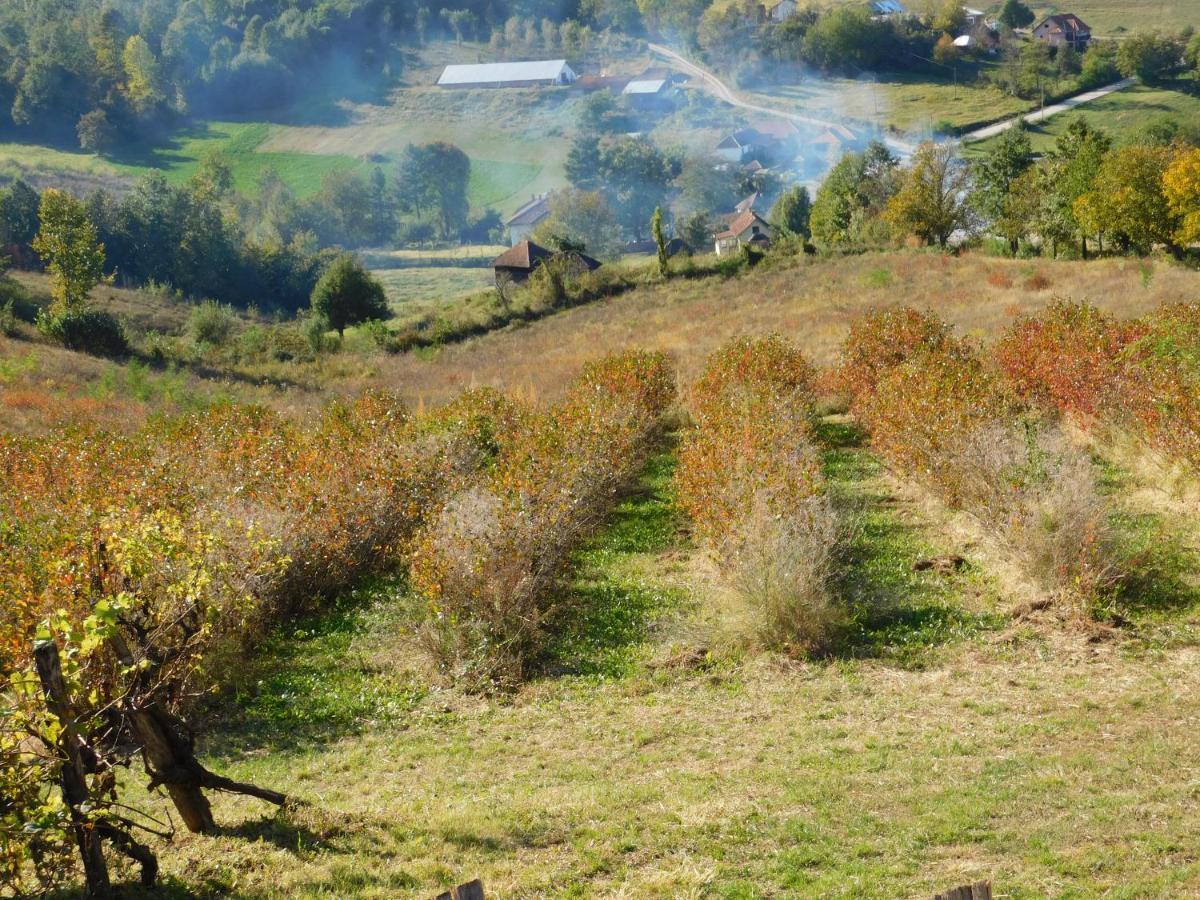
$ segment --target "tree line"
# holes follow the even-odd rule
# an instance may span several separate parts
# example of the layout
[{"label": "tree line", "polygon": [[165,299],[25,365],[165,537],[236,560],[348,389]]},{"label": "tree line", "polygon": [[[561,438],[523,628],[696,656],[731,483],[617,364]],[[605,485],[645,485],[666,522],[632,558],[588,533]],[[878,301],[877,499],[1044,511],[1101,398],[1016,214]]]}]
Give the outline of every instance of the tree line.
[{"label": "tree line", "polygon": [[1076,117],[1057,139],[1054,148],[1040,157],[1034,155],[1027,130],[1020,124],[1003,133],[984,154],[971,163],[963,161],[953,143],[925,143],[904,166],[882,144],[874,143],[863,153],[848,154],[837,164],[816,194],[811,211],[811,238],[819,248],[830,250],[880,246],[911,235],[925,243],[944,247],[985,236],[1000,240],[1008,253],[1059,255],[1065,251],[1084,259],[1093,252],[1148,254],[1160,248],[1180,258],[1200,240],[1200,142],[1161,122],[1124,146],[1115,146],[1108,133]]}]

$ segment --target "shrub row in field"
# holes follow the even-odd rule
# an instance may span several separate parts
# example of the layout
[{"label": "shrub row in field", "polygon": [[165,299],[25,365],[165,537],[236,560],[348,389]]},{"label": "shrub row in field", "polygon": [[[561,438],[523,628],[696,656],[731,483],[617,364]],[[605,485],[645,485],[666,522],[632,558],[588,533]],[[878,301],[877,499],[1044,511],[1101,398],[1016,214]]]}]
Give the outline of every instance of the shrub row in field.
[{"label": "shrub row in field", "polygon": [[798,350],[777,335],[764,338],[735,340],[712,356],[694,389],[690,406],[696,422],[682,448],[676,479],[679,502],[692,518],[699,536],[720,558],[722,570],[735,590],[753,607],[758,635],[771,646],[818,650],[831,640],[843,615],[829,588],[843,527],[825,491],[820,458],[811,438],[814,415],[813,369]]},{"label": "shrub row in field", "polygon": [[560,403],[543,413],[510,405],[498,411],[502,435],[492,465],[453,496],[417,541],[411,568],[413,585],[429,599],[431,615],[424,630],[425,641],[443,675],[475,689],[489,689],[521,680],[542,651],[573,555],[611,511],[621,491],[638,475],[653,448],[674,395],[674,374],[663,355],[631,352],[588,366]]},{"label": "shrub row in field", "polygon": [[[947,338],[945,329],[932,317],[905,310],[869,317],[852,331],[845,348],[846,370],[872,373],[854,383],[852,410],[871,433],[873,445],[903,474],[928,485],[945,503],[968,512],[1022,560],[1028,575],[1083,608],[1095,602],[1115,580],[1107,504],[1098,492],[1090,459],[1067,441],[1057,427],[1025,409],[1002,374],[989,370],[969,344]],[[924,321],[917,340],[907,341],[907,353],[877,338],[897,316],[907,322]]]},{"label": "shrub row in field", "polygon": [[1051,406],[1087,424],[1100,420],[1122,427],[1160,451],[1195,468],[1200,466],[1200,304],[1182,304],[1164,307],[1139,320],[1119,321],[1088,305],[1057,301],[1039,315],[1022,318],[1016,323],[997,348],[997,359],[1023,398],[1033,403]]},{"label": "shrub row in field", "polygon": [[278,616],[349,587],[370,572],[400,564],[425,518],[494,455],[497,399],[462,400],[426,416],[411,417],[393,396],[369,393],[352,402],[333,404],[316,422],[298,423],[261,408],[226,406],[122,433],[67,428],[39,438],[0,438],[0,787],[0,870],[13,885],[36,876],[44,887],[65,872],[69,811],[56,801],[59,757],[30,751],[28,734],[58,741],[28,663],[35,630],[59,645],[80,735],[97,761],[89,785],[94,803],[87,815],[98,833],[121,822],[103,800],[117,789],[109,767],[127,760],[142,739],[134,720],[140,710],[163,710],[154,721],[165,722],[194,694],[223,679],[246,643]]}]

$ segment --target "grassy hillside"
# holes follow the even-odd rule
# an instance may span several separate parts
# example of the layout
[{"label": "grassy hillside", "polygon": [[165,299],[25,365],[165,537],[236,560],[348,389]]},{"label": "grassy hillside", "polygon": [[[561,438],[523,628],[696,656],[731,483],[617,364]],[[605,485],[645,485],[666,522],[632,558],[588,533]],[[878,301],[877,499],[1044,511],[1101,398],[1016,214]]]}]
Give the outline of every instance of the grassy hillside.
[{"label": "grassy hillside", "polygon": [[1191,0],[1071,0],[1055,4],[1035,3],[1030,5],[1041,15],[1055,12],[1075,12],[1098,34],[1107,35],[1156,28],[1177,30],[1186,26],[1200,26],[1200,7]]},{"label": "grassy hillside", "polygon": [[[1179,85],[1162,87],[1139,85],[1108,95],[1071,111],[1054,116],[1041,123],[1030,126],[1030,137],[1035,152],[1044,152],[1052,148],[1057,137],[1062,134],[1074,118],[1081,117],[1094,127],[1107,131],[1119,143],[1131,139],[1151,124],[1165,118],[1173,118],[1181,123],[1195,122],[1200,115],[1200,95],[1193,90],[1194,86],[1190,81]],[[970,152],[978,152],[996,139],[969,144]]]}]

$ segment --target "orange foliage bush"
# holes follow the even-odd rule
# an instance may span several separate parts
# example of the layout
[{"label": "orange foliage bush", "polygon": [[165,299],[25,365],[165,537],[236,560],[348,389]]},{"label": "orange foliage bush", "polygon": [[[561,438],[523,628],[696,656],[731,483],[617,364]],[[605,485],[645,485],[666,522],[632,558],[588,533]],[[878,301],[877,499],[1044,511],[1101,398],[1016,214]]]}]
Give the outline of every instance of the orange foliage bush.
[{"label": "orange foliage bush", "polygon": [[1013,286],[1013,282],[1011,278],[1003,272],[997,271],[992,271],[987,274],[987,279],[988,284],[1001,289],[1008,289]]},{"label": "orange foliage bush", "polygon": [[412,584],[429,599],[431,615],[424,630],[425,644],[443,675],[475,690],[509,686],[522,679],[545,645],[546,633],[574,553],[610,512],[623,488],[637,476],[653,448],[674,395],[674,373],[662,354],[627,352],[588,366],[559,405],[543,413],[514,409],[506,417],[511,424],[490,467],[452,497],[416,543],[411,565]]},{"label": "orange foliage bush", "polygon": [[679,501],[705,539],[716,546],[749,515],[757,497],[765,498],[772,509],[784,510],[821,489],[820,462],[811,442],[815,370],[791,344],[777,335],[758,339],[743,338],[732,341],[712,356],[692,392],[691,405],[696,424],[682,448],[676,478]]},{"label": "orange foliage bush", "polygon": [[867,314],[853,322],[842,348],[842,360],[837,372],[838,382],[853,400],[873,392],[877,383],[885,373],[917,353],[952,347],[958,343],[951,336],[947,325],[935,316],[908,306]]},{"label": "orange foliage bush", "polygon": [[924,351],[886,373],[872,392],[855,405],[855,413],[871,433],[873,443],[900,471],[932,484],[949,503],[956,506],[964,497],[963,473],[954,464],[965,437],[990,424],[1014,422],[1020,410],[997,376],[987,371],[978,358],[960,350]]},{"label": "orange foliage bush", "polygon": [[1119,379],[1120,359],[1123,349],[1144,333],[1144,327],[1137,323],[1120,323],[1091,305],[1056,299],[1043,313],[1018,319],[995,348],[995,358],[1021,398],[1029,402],[1049,404],[1062,410],[1093,418],[1102,413],[1106,404],[1115,399],[1112,389]]}]

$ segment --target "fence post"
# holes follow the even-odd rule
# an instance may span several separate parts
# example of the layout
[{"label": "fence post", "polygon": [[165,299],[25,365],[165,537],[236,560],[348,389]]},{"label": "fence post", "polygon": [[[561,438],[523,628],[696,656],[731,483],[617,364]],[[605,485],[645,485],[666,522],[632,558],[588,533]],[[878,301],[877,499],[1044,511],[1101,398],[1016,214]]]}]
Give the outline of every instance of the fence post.
[{"label": "fence post", "polygon": [[477,879],[461,885],[439,895],[435,900],[485,900],[483,886],[481,880]]},{"label": "fence post", "polygon": [[88,897],[98,900],[106,900],[112,896],[112,892],[99,831],[81,810],[90,798],[77,732],[62,671],[58,647],[53,640],[39,642],[34,651],[35,666],[51,713],[58,719],[62,727],[58,743],[64,758],[61,769],[61,787],[64,798],[70,810],[73,830],[84,867]]},{"label": "fence post", "polygon": [[980,881],[972,884],[958,887],[935,895],[934,900],[992,900],[992,891],[990,883],[986,881]]}]

